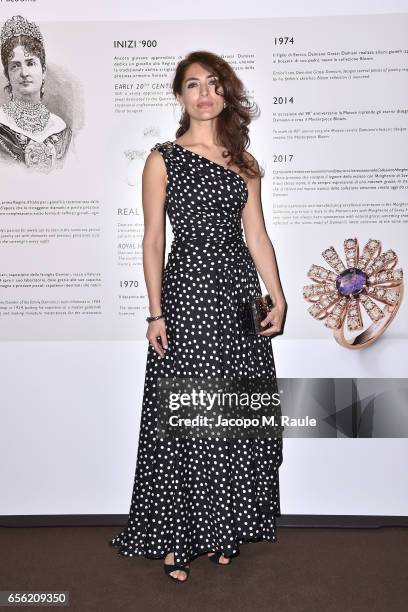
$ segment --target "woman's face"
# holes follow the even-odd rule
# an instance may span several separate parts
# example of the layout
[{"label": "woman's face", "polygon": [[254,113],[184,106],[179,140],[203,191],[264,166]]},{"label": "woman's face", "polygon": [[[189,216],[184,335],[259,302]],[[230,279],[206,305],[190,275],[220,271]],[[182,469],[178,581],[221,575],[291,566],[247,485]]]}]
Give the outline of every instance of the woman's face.
[{"label": "woman's face", "polygon": [[10,83],[13,92],[13,96],[17,98],[25,98],[40,99],[40,90],[43,79],[43,71],[39,57],[31,53],[21,45],[14,48],[12,55],[8,61],[8,71]]},{"label": "woman's face", "polygon": [[216,83],[219,83],[218,77],[207,70],[197,63],[193,63],[186,70],[182,84],[182,94],[177,96],[178,100],[183,102],[189,117],[199,120],[211,119],[217,116],[224,108],[224,99],[222,86],[219,87],[219,93],[215,92]]}]

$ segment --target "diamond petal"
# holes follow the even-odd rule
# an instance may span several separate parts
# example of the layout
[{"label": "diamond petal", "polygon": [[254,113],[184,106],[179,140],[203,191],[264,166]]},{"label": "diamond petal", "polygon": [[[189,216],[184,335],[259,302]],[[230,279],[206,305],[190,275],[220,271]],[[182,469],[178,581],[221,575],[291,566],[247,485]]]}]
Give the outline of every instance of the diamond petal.
[{"label": "diamond petal", "polygon": [[357,238],[349,238],[344,240],[344,248],[346,260],[346,266],[349,268],[356,267],[359,257],[359,247],[358,243]]},{"label": "diamond petal", "polygon": [[345,270],[345,267],[338,254],[334,247],[330,245],[330,247],[321,253],[323,257],[329,264],[338,274]]}]

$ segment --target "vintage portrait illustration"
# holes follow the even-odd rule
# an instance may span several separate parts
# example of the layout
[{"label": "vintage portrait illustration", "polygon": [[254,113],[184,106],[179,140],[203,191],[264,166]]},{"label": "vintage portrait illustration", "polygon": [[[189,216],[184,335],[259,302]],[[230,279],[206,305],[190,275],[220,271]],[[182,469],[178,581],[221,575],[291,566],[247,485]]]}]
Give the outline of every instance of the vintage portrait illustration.
[{"label": "vintage portrait illustration", "polygon": [[[43,100],[47,86],[47,65],[43,35],[37,25],[18,15],[6,21],[1,30],[1,58],[3,70],[7,83],[4,87],[8,100],[0,106],[0,160],[5,162],[22,164],[29,168],[47,173],[57,167],[62,167],[66,155],[71,143],[72,130],[63,117],[51,111]],[[54,97],[53,111],[58,97]]]}]

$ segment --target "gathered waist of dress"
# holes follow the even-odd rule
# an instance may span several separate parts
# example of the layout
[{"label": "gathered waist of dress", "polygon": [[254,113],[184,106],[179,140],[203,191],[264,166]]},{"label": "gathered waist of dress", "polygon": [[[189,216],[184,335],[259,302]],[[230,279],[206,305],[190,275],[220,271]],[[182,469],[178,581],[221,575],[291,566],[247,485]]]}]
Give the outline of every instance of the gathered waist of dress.
[{"label": "gathered waist of dress", "polygon": [[242,229],[238,231],[224,234],[216,233],[211,234],[209,233],[185,235],[179,234],[174,234],[172,245],[173,248],[180,247],[192,247],[196,246],[203,247],[207,246],[209,247],[216,248],[226,246],[245,246]]}]

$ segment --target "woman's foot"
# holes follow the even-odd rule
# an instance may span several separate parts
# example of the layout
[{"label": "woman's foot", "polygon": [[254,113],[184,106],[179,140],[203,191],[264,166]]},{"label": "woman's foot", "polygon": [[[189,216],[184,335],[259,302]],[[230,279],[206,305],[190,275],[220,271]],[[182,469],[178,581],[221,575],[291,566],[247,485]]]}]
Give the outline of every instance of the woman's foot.
[{"label": "woman's foot", "polygon": [[[185,581],[188,577],[188,573],[180,568],[169,573],[170,576],[180,581]],[[164,564],[167,565],[174,565],[174,553],[172,552],[167,554],[164,560]],[[188,563],[185,567],[189,567]]]},{"label": "woman's foot", "polygon": [[[227,565],[231,563],[231,558],[229,557],[225,557],[225,556],[221,554],[218,559],[217,561],[220,565],[221,564]],[[216,553],[213,552],[209,552],[208,555],[210,557],[214,556]]]}]

